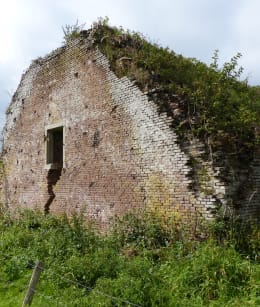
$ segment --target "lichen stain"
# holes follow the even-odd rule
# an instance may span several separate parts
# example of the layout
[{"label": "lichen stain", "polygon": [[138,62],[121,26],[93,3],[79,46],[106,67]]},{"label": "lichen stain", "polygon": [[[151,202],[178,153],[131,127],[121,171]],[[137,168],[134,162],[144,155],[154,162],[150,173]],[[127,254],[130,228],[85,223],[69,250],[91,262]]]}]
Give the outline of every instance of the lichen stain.
[{"label": "lichen stain", "polygon": [[164,178],[162,174],[158,173],[153,173],[155,174],[150,175],[147,180],[145,184],[146,204],[146,211],[154,216],[159,218],[167,224],[169,220],[173,220],[177,222],[181,222],[182,216],[180,210],[180,206],[174,202],[173,188],[170,183]]}]

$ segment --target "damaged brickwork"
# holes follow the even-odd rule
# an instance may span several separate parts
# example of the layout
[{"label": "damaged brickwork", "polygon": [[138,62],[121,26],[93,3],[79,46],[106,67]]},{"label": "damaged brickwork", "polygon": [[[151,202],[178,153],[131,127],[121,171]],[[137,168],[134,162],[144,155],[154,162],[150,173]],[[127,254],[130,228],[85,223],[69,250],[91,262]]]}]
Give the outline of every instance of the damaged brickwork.
[{"label": "damaged brickwork", "polygon": [[[200,189],[193,189],[191,175],[192,171],[191,156],[200,161],[200,147],[195,140],[194,145],[189,147],[189,156],[181,150],[167,114],[159,114],[157,106],[127,77],[119,78],[112,72],[108,59],[93,44],[90,39],[82,37],[55,51],[46,57],[34,62],[22,77],[21,82],[8,109],[7,120],[4,132],[3,158],[5,169],[3,184],[2,202],[10,209],[23,208],[37,209],[54,213],[81,213],[87,218],[91,218],[101,225],[106,226],[114,216],[124,214],[130,211],[138,212],[144,209],[149,212],[156,212],[165,216],[173,216],[185,222],[201,217],[208,219],[213,219],[219,207],[226,208],[229,202],[229,187],[221,180],[220,169],[213,168],[212,164],[201,161],[203,165],[199,172]],[[48,166],[46,161],[48,136],[45,128],[54,125],[60,126],[63,130],[63,143],[64,159],[62,167],[55,170]],[[245,207],[240,210],[241,214],[250,216],[259,214],[259,189],[260,177],[259,160],[255,159],[256,165],[251,177],[254,182],[248,195]]]}]

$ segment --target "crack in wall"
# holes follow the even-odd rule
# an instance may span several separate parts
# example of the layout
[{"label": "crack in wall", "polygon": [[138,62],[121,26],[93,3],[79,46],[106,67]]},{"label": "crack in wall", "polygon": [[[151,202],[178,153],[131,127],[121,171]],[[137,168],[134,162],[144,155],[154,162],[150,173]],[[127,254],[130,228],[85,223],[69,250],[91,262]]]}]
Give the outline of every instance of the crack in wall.
[{"label": "crack in wall", "polygon": [[47,178],[47,185],[49,197],[47,201],[44,206],[44,213],[47,214],[49,213],[50,209],[50,207],[56,196],[53,190],[54,187],[60,178],[61,174],[62,168],[58,168],[60,169],[51,169],[48,171]]}]

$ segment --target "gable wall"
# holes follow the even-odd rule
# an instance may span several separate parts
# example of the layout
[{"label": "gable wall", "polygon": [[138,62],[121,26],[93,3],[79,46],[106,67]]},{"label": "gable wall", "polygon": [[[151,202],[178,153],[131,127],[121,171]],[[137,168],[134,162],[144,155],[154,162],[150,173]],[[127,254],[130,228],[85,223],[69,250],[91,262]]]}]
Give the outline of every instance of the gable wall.
[{"label": "gable wall", "polygon": [[211,178],[205,184],[210,190],[210,194],[204,191],[194,192],[191,187],[192,181],[189,175],[191,168],[188,164],[188,158],[181,150],[177,142],[177,138],[170,125],[169,119],[164,115],[159,115],[154,103],[126,78],[119,79],[111,72],[107,59],[97,50],[90,49],[88,44],[79,41],[74,45],[69,46],[32,65],[24,76],[11,104],[4,134],[4,153],[5,175],[4,188],[6,192],[4,201],[11,209],[20,208],[38,208],[43,209],[50,196],[48,189],[48,172],[45,168],[45,141],[44,132],[46,126],[61,123],[65,130],[65,167],[53,190],[56,196],[50,206],[50,212],[59,213],[67,213],[80,212],[106,226],[111,217],[132,210],[137,211],[145,209],[165,216],[188,221],[199,216],[210,218],[214,217],[215,201],[225,203],[225,186],[217,177],[209,164],[205,166]]}]

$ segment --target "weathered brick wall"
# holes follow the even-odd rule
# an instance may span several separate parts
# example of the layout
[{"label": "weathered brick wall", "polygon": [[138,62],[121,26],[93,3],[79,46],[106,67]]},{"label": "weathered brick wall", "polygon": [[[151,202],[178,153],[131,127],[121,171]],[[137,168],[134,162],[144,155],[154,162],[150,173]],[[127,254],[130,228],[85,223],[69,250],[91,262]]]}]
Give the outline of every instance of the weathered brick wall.
[{"label": "weathered brick wall", "polygon": [[248,220],[255,220],[260,221],[260,152],[259,150],[255,152],[255,157],[251,165],[249,175],[243,186],[241,196],[239,192],[238,190],[238,195],[241,200],[239,203],[239,206],[237,211],[237,215],[243,219]]},{"label": "weathered brick wall", "polygon": [[3,208],[4,210],[4,202],[3,204],[4,194],[3,186],[4,178],[4,171],[3,164],[0,158],[0,212]]},{"label": "weathered brick wall", "polygon": [[[175,134],[166,115],[159,115],[156,105],[131,82],[126,78],[118,79],[110,69],[108,60],[86,40],[78,40],[72,44],[56,51],[44,59],[35,62],[24,75],[8,111],[7,123],[4,132],[4,148],[5,178],[4,184],[6,192],[4,202],[11,208],[39,208],[43,210],[49,198],[47,177],[49,172],[45,168],[45,128],[49,125],[60,123],[64,126],[65,140],[65,166],[53,190],[56,196],[50,206],[50,212],[61,213],[82,212],[86,217],[90,217],[104,225],[108,223],[111,217],[123,214],[130,210],[142,210],[155,211],[159,214],[176,217],[188,221],[195,217],[202,216],[212,219],[217,202],[225,204],[225,186],[218,178],[218,174],[209,163],[204,165],[206,176],[201,180],[206,189],[193,190],[190,176],[191,168],[188,164],[189,157],[180,149]],[[190,152],[196,155],[196,145]]]}]

